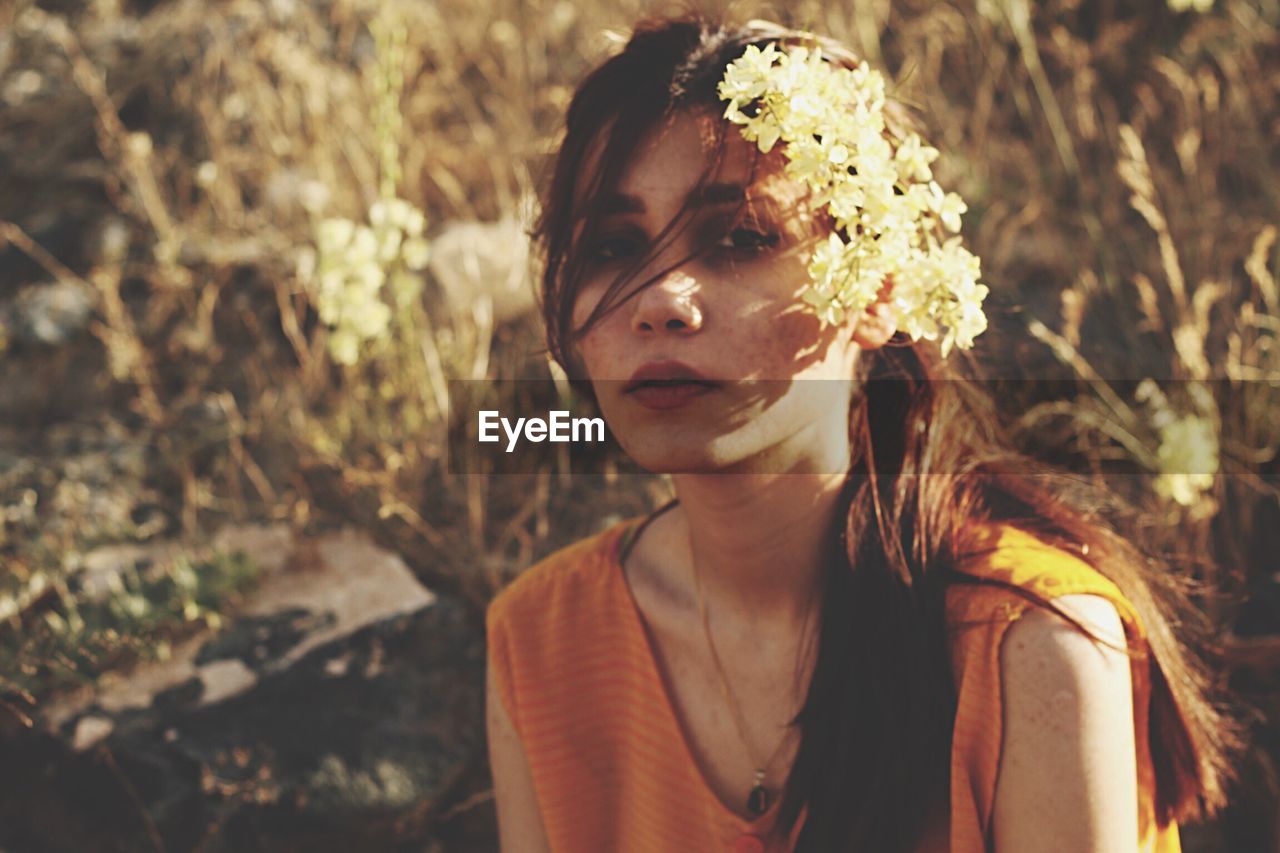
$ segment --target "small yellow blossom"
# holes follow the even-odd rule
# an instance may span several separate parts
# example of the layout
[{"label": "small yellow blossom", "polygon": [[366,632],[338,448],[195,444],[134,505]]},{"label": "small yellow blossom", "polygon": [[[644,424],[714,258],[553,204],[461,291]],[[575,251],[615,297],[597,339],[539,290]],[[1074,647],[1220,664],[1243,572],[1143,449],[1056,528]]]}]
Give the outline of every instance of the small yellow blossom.
[{"label": "small yellow blossom", "polygon": [[1158,493],[1184,506],[1193,506],[1203,493],[1212,488],[1218,464],[1218,440],[1212,422],[1205,418],[1192,415],[1174,420],[1160,428],[1160,444],[1156,455],[1162,472],[1154,484]]},{"label": "small yellow blossom", "polygon": [[748,46],[742,57],[727,70],[720,92],[722,98],[730,99],[730,109],[737,110],[743,103],[752,101],[763,93],[768,73],[779,54],[776,44],[770,43],[762,50],[754,45]]},{"label": "small yellow blossom", "polygon": [[895,160],[901,179],[925,182],[932,179],[930,163],[938,157],[939,153],[937,149],[932,147],[923,145],[918,134],[912,133],[900,144],[895,155]]},{"label": "small yellow blossom", "polygon": [[421,293],[422,282],[417,272],[425,267],[429,253],[427,241],[422,237],[426,216],[405,199],[391,198],[375,202],[368,211],[368,225],[341,218],[325,218],[315,225],[315,250],[309,248],[299,255],[298,277],[311,286],[314,302],[321,321],[332,330],[327,342],[332,359],[339,364],[353,365],[358,361],[363,344],[388,332],[394,309],[407,308]]},{"label": "small yellow blossom", "polygon": [[1219,439],[1212,412],[1216,411],[1216,405],[1204,384],[1194,383],[1186,386],[1195,412],[1185,413],[1177,411],[1156,383],[1149,378],[1138,384],[1135,395],[1138,401],[1146,404],[1159,441],[1155,456],[1158,475],[1153,486],[1158,495],[1188,508],[1209,499],[1207,494],[1213,487],[1215,476],[1219,469]]}]

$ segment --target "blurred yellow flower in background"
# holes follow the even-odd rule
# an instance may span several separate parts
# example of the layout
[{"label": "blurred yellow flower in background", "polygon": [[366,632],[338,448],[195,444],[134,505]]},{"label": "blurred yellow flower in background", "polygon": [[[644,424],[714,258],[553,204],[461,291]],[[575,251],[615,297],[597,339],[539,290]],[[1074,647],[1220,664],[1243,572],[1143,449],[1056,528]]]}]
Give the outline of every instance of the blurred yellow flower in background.
[{"label": "blurred yellow flower in background", "polygon": [[392,316],[392,307],[405,308],[421,293],[422,280],[417,273],[426,266],[430,250],[422,234],[425,227],[425,214],[402,198],[376,201],[369,210],[368,225],[341,218],[325,218],[315,225],[315,248],[307,247],[299,258],[298,277],[309,286],[321,321],[331,329],[328,344],[331,357],[339,364],[356,365],[363,343],[386,333]]}]

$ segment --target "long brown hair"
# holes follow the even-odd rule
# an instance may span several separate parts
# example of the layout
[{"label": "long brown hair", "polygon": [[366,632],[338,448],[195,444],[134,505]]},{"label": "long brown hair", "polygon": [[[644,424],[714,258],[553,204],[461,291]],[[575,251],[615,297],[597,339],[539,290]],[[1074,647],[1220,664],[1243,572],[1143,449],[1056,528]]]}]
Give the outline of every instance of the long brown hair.
[{"label": "long brown hair", "polygon": [[[807,805],[799,850],[906,850],[915,842],[933,803],[945,790],[956,699],[947,655],[944,596],[949,584],[993,582],[963,574],[963,529],[974,520],[1009,522],[1081,557],[1114,582],[1135,607],[1146,629],[1152,662],[1151,751],[1156,771],[1156,817],[1161,823],[1204,816],[1224,804],[1230,756],[1238,746],[1238,728],[1210,696],[1210,679],[1171,626],[1195,626],[1197,614],[1179,577],[1148,558],[1106,519],[1109,497],[1016,451],[1001,430],[994,401],[977,385],[978,365],[966,352],[943,358],[933,342],[901,343],[862,354],[857,370],[862,387],[849,412],[854,461],[829,540],[817,658],[804,706],[793,721],[803,735],[788,778],[774,834],[785,838]],[[589,238],[591,200],[613,189],[644,133],[676,110],[718,106],[715,86],[726,66],[751,44],[818,42],[829,59],[853,67],[857,57],[836,42],[759,21],[736,28],[689,15],[639,25],[624,49],[591,72],[575,94],[536,232],[547,254],[540,295],[549,349],[580,389],[591,392],[574,354],[574,341],[592,324],[650,282],[628,286],[644,260],[617,278],[583,328],[572,328],[572,308],[584,269],[575,248]],[[905,112],[890,101],[890,129],[913,124]],[[655,244],[678,226],[673,220]]]}]

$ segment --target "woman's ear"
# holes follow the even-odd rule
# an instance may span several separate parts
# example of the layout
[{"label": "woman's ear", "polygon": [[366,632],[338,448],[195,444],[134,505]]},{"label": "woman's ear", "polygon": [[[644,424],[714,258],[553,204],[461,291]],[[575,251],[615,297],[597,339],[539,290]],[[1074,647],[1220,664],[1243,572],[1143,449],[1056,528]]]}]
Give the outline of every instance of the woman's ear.
[{"label": "woman's ear", "polygon": [[892,288],[892,276],[885,279],[876,301],[870,305],[856,321],[852,334],[853,341],[862,349],[871,350],[880,348],[893,336],[897,329],[897,318],[895,309],[889,298]]}]

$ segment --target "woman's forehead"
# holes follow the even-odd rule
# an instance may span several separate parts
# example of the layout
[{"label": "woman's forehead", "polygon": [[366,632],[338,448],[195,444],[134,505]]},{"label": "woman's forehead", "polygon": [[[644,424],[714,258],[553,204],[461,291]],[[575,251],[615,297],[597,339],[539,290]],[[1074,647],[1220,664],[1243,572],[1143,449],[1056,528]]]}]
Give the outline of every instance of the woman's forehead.
[{"label": "woman's forehead", "polygon": [[804,186],[785,177],[785,160],[776,149],[771,155],[759,155],[756,149],[719,116],[706,108],[675,111],[645,132],[620,170],[614,187],[599,187],[594,198],[585,198],[601,165],[612,127],[607,126],[593,139],[586,153],[582,178],[575,189],[575,205],[581,218],[608,212],[625,212],[654,205],[664,207],[685,202],[722,204],[743,199],[788,208],[797,206],[807,194]]}]

